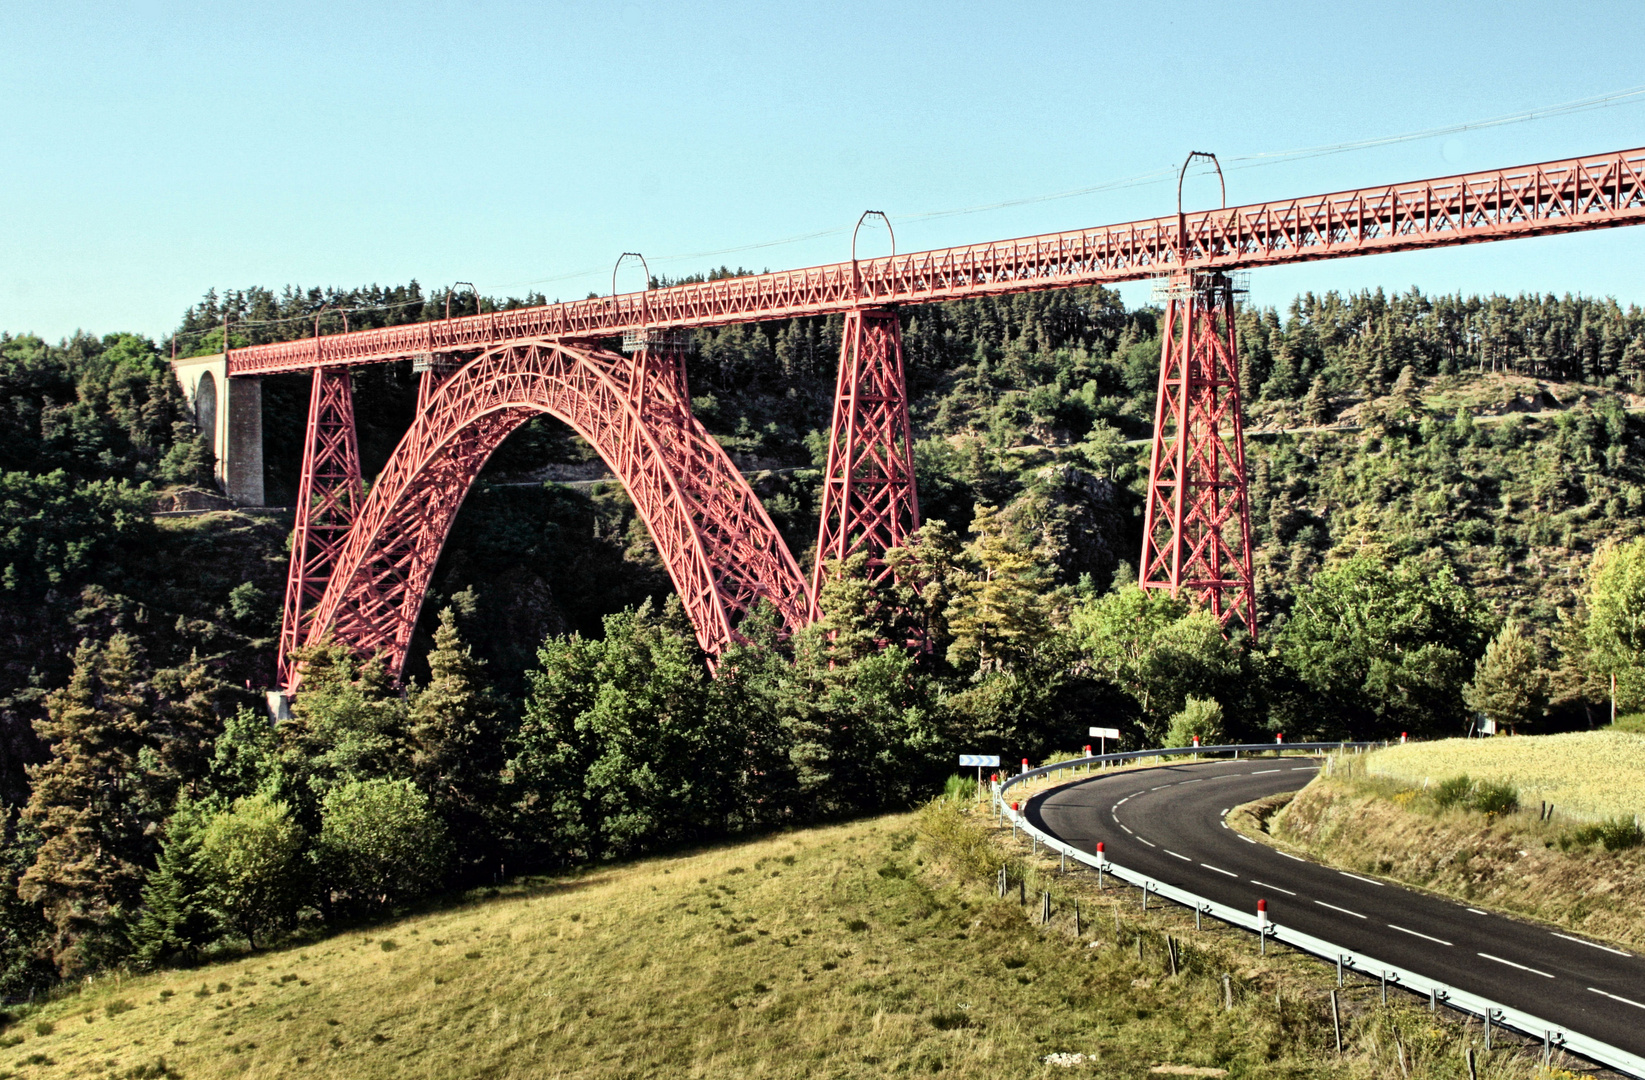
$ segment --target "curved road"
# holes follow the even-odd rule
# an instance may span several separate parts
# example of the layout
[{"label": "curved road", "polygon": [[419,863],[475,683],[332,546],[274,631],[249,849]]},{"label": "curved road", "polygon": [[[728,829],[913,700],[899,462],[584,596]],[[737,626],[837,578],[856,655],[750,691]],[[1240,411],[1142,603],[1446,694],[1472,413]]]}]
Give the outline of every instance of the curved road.
[{"label": "curved road", "polygon": [[1318,762],[1304,757],[1175,764],[1096,777],[1034,796],[1025,811],[1030,823],[1076,847],[1092,853],[1101,840],[1110,859],[1127,868],[1231,906],[1254,912],[1258,899],[1266,899],[1271,920],[1511,1006],[1636,1054],[1645,1054],[1645,959],[1546,927],[1474,909],[1460,903],[1304,861],[1244,837],[1223,822],[1227,811],[1243,803],[1304,786],[1317,772]]}]

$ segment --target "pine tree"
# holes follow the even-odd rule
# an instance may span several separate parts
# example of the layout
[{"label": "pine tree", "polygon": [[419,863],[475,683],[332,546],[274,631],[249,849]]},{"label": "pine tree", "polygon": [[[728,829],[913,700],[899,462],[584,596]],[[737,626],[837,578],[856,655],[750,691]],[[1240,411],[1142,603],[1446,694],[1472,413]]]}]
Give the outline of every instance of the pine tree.
[{"label": "pine tree", "polygon": [[18,896],[18,884],[22,875],[33,861],[39,840],[38,834],[10,808],[0,806],[0,999],[15,1000],[49,986],[57,976],[49,957],[51,926],[44,920],[38,907]]},{"label": "pine tree", "polygon": [[1331,421],[1333,412],[1332,404],[1323,379],[1315,379],[1304,401],[1304,416],[1309,423],[1315,425],[1325,425]]},{"label": "pine tree", "polygon": [[1463,689],[1463,696],[1468,706],[1511,733],[1518,728],[1535,724],[1548,704],[1549,674],[1540,666],[1537,647],[1516,622],[1509,622],[1489,644],[1476,666],[1473,681]]},{"label": "pine tree", "polygon": [[199,949],[216,935],[216,921],[206,905],[206,887],[196,864],[201,847],[200,832],[203,820],[197,806],[183,798],[168,822],[157,866],[149,875],[142,893],[142,912],[131,934],[134,961],[145,967],[155,967],[179,959],[190,962],[197,958]]},{"label": "pine tree", "polygon": [[965,549],[965,556],[979,567],[977,577],[959,582],[948,610],[948,627],[954,638],[946,658],[958,669],[1004,670],[1027,658],[1049,636],[1052,611],[1047,595],[1052,582],[1048,573],[1010,536],[994,507],[979,506],[970,530],[975,538]]},{"label": "pine tree", "polygon": [[147,799],[141,764],[145,726],[152,712],[133,642],[118,634],[105,646],[85,641],[77,651],[70,684],[48,697],[48,716],[36,725],[41,738],[51,745],[52,759],[30,771],[34,787],[24,815],[42,837],[34,862],[19,883],[19,896],[40,906],[53,928],[52,955],[64,975],[74,975],[117,959],[124,952],[126,927],[137,903],[153,847],[144,810]]},{"label": "pine tree", "polygon": [[[413,776],[455,834],[471,841],[489,833],[487,822],[495,802],[497,778],[503,760],[497,703],[483,680],[483,661],[477,660],[460,638],[452,608],[442,610],[429,659],[431,676],[429,684],[414,693],[408,716]],[[469,858],[485,857],[484,846],[465,842],[464,851]]]}]

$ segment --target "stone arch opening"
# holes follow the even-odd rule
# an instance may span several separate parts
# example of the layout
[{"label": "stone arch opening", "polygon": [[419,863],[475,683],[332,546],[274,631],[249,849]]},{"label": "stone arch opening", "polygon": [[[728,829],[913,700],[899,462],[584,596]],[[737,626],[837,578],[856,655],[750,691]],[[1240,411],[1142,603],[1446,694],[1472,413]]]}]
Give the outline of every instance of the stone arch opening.
[{"label": "stone arch opening", "polygon": [[218,393],[215,379],[211,371],[202,371],[195,386],[193,406],[196,426],[213,440],[214,450],[215,444],[218,403]]}]

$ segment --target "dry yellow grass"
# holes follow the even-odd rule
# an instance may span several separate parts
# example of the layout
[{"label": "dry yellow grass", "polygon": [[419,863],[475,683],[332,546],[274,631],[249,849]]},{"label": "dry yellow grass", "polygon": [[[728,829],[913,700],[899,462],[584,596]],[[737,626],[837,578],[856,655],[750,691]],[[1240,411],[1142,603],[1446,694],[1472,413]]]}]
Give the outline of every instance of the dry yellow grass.
[{"label": "dry yellow grass", "polygon": [[1370,754],[1365,762],[1368,773],[1418,785],[1464,774],[1478,780],[1508,781],[1518,789],[1521,805],[1552,802],[1564,816],[1584,820],[1645,816],[1645,735],[1609,730],[1553,735],[1446,740],[1389,747]]}]

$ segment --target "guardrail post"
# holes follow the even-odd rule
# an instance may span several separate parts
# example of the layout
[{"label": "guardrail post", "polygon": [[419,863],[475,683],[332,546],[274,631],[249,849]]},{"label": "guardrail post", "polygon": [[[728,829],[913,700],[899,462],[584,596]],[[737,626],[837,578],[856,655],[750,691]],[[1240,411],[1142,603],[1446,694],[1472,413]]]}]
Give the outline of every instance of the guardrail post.
[{"label": "guardrail post", "polygon": [[1381,972],[1381,1004],[1386,1006],[1387,1002],[1387,971]]},{"label": "guardrail post", "polygon": [[1430,1013],[1437,1013],[1437,1006],[1438,998],[1437,987],[1430,987]]},{"label": "guardrail post", "polygon": [[1344,984],[1343,957],[1339,954],[1336,961],[1337,977],[1337,985],[1340,989]]},{"label": "guardrail post", "polygon": [[1493,1026],[1492,1009],[1487,1007],[1484,1014],[1484,1038],[1485,1048],[1487,1052],[1493,1050]]}]

